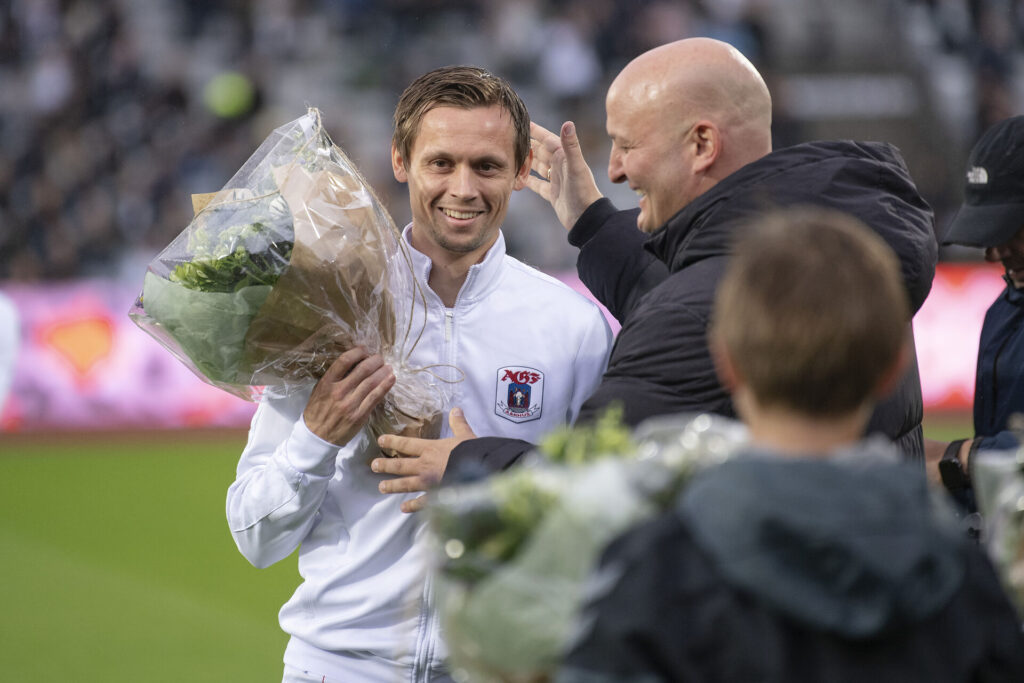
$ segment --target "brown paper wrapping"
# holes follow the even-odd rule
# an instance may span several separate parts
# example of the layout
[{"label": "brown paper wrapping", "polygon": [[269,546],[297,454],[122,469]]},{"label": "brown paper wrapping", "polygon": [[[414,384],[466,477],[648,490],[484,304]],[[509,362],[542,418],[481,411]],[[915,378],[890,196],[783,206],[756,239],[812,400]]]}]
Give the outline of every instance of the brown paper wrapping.
[{"label": "brown paper wrapping", "polygon": [[[327,171],[309,172],[297,164],[274,172],[282,195],[293,212],[294,245],[290,262],[250,325],[245,341],[246,362],[253,368],[253,384],[278,384],[283,376],[290,380],[319,379],[339,355],[356,344],[386,355],[395,349],[397,333],[394,304],[387,282],[388,255],[393,252],[378,233],[366,191],[356,185],[355,180]],[[369,419],[373,437],[389,432],[434,439],[440,434],[441,413],[423,415],[419,405],[401,405],[401,395],[394,390]]]},{"label": "brown paper wrapping", "polygon": [[200,213],[218,193],[213,193],[192,194],[191,198],[193,209],[193,213],[196,214]]}]

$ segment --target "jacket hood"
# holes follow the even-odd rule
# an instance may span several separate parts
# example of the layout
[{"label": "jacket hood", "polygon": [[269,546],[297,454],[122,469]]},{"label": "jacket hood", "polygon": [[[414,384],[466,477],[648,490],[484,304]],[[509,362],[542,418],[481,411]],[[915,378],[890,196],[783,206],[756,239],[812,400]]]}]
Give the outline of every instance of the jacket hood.
[{"label": "jacket hood", "polygon": [[768,453],[747,453],[697,476],[686,489],[677,508],[699,544],[710,555],[726,581],[801,623],[852,638],[865,638],[929,617],[946,604],[964,579],[964,538],[947,508],[931,496],[919,465],[903,463],[889,442],[868,442],[852,450],[827,459],[783,458]]},{"label": "jacket hood", "polygon": [[843,211],[858,218],[874,229],[894,250],[899,258],[913,311],[917,311],[929,293],[937,259],[937,243],[933,227],[933,212],[916,188],[898,150],[892,144],[875,142],[828,141],[806,143],[777,150],[739,169],[685,207],[649,238],[645,246],[674,272],[697,260],[728,253],[737,224],[770,209],[798,205],[816,205]]}]

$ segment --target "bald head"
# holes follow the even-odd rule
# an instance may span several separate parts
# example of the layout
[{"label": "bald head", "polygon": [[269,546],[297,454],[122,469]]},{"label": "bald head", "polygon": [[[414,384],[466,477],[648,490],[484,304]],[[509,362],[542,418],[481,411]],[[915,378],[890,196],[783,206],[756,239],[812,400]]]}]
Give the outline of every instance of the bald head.
[{"label": "bald head", "polygon": [[[613,144],[608,176],[615,182],[628,182],[641,196],[640,229],[654,230],[684,206],[731,173],[771,152],[771,97],[762,77],[748,60],[730,44],[707,38],[691,38],[659,46],[637,57],[624,68],[610,86],[606,100],[608,132]],[[643,165],[636,163],[638,155],[631,154],[644,148],[650,151]]]},{"label": "bald head", "polygon": [[629,63],[616,78],[609,91],[609,98],[619,91],[636,101],[650,107],[667,121],[677,120],[680,126],[693,118],[707,118],[719,126],[727,142],[743,143],[740,150],[724,149],[726,157],[751,157],[737,160],[741,166],[771,151],[771,97],[765,82],[750,61],[735,48],[727,43],[709,38],[690,38],[663,45],[644,53]]}]

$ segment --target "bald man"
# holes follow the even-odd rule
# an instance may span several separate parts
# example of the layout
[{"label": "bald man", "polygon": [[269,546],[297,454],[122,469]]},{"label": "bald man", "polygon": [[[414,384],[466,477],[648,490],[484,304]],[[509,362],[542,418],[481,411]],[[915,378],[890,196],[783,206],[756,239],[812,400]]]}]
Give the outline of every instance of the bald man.
[{"label": "bald man", "polygon": [[[762,78],[750,62],[731,46],[716,40],[699,38],[679,41],[646,52],[628,64],[611,85],[606,98],[607,132],[613,143],[608,172],[612,182],[627,182],[640,195],[639,229],[652,233],[688,204],[730,174],[771,152],[771,96]],[[533,145],[537,155],[533,168],[550,182],[535,178],[529,187],[552,203],[565,229],[572,229],[586,208],[602,197],[580,153],[571,122],[565,127],[565,143],[539,125],[532,124]]]},{"label": "bald man", "polygon": [[[612,182],[626,183],[638,193],[639,209],[620,211],[602,195],[581,152],[573,122],[563,123],[559,136],[531,123],[534,158],[527,187],[551,203],[572,244],[580,248],[577,266],[581,279],[622,325],[602,382],[583,406],[578,421],[590,420],[614,402],[622,405],[629,424],[660,415],[703,411],[734,417],[733,401],[716,376],[706,339],[713,296],[741,222],[772,208],[808,204],[849,212],[879,234],[897,253],[913,313],[923,304],[931,285],[938,252],[931,209],[919,194],[896,147],[878,142],[811,142],[773,151],[771,141],[771,94],[755,67],[730,44],[706,38],[692,38],[657,47],[632,60],[613,81],[606,98],[606,130],[613,143],[607,171]],[[867,428],[892,438],[909,458],[923,461],[922,400],[915,360],[895,394],[877,407]],[[468,471],[483,472],[506,467],[531,448],[529,443],[494,439],[476,439],[455,445],[443,482],[453,481]]]},{"label": "bald man", "polygon": [[[898,152],[891,144],[819,141],[773,151],[771,141],[771,97],[763,79],[751,63],[731,45],[707,38],[692,38],[664,45],[638,56],[614,79],[606,98],[607,132],[613,143],[607,171],[612,182],[626,182],[639,196],[639,211],[620,212],[600,193],[580,152],[573,124],[567,121],[557,136],[533,124],[534,169],[541,177],[528,180],[528,187],[549,201],[580,252],[578,266],[581,278],[623,325],[602,384],[584,407],[583,418],[615,400],[624,402],[627,421],[635,423],[650,415],[703,410],[732,416],[732,403],[716,378],[705,341],[712,294],[726,262],[737,221],[781,205],[814,204],[851,212],[880,234],[900,257],[904,281],[915,312],[931,287],[937,251],[931,210],[916,189]],[[914,370],[896,397],[878,409],[870,429],[892,436],[912,457],[922,457],[920,385]]]}]

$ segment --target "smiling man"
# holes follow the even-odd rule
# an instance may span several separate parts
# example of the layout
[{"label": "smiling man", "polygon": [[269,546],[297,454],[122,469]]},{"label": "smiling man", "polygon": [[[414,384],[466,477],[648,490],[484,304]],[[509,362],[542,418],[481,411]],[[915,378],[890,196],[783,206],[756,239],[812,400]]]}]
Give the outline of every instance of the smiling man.
[{"label": "smiling man", "polygon": [[[476,67],[446,67],[421,76],[406,89],[397,105],[391,156],[395,178],[409,186],[412,221],[403,231],[419,290],[410,339],[402,352],[408,366],[433,375],[451,413],[438,441],[419,441],[432,447],[394,458],[384,458],[364,427],[368,416],[396,382],[386,359],[355,348],[342,355],[310,393],[265,401],[258,407],[227,501],[228,520],[239,551],[256,566],[269,566],[299,549],[299,570],[304,580],[280,612],[280,624],[290,637],[285,656],[285,682],[448,681],[445,652],[432,602],[422,518],[417,513],[426,486],[441,479],[448,451],[437,447],[473,435],[469,425],[482,435],[530,440],[575,419],[581,405],[600,380],[611,344],[611,332],[597,306],[565,285],[507,256],[501,229],[512,192],[522,188],[530,169],[529,118],[525,105],[506,81]],[[390,447],[402,445],[402,438],[380,437]]]},{"label": "smiling man", "polygon": [[422,114],[413,142],[406,134],[407,125],[397,124],[392,150],[392,163],[395,179],[408,185],[413,220],[408,232],[409,243],[418,251],[432,259],[429,285],[449,308],[454,306],[456,296],[471,266],[476,264],[497,240],[512,191],[522,189],[529,171],[529,148],[516,150],[512,114],[499,104],[468,109],[439,105]]},{"label": "smiling man", "polygon": [[[622,324],[605,378],[581,411],[580,420],[589,419],[610,403],[623,402],[627,421],[634,424],[652,416],[685,412],[710,412],[734,416],[733,402],[716,376],[706,340],[713,295],[744,221],[776,206],[815,205],[851,213],[880,235],[897,254],[913,313],[922,304],[930,288],[937,255],[932,212],[918,192],[896,147],[885,143],[841,141],[810,142],[773,150],[771,131],[772,100],[767,86],[751,62],[730,44],[707,38],[691,38],[659,46],[634,58],[613,80],[606,97],[606,128],[612,144],[608,165],[609,180],[628,184],[638,195],[638,210],[619,211],[601,193],[582,155],[573,122],[564,122],[558,135],[533,124],[534,172],[526,185],[551,203],[572,244],[580,248],[577,266],[581,279]],[[915,364],[893,396],[878,406],[867,428],[893,438],[910,458],[923,458],[921,391]],[[456,460],[470,459],[472,444],[456,450]]]}]

